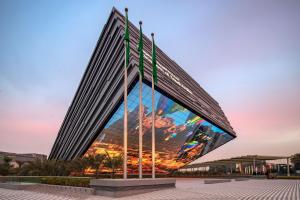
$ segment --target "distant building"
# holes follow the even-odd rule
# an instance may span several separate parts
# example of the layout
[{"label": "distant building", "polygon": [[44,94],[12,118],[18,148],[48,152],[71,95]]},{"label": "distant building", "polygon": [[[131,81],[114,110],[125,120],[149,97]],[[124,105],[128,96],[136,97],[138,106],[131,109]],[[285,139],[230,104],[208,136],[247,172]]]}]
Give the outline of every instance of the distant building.
[{"label": "distant building", "polygon": [[289,156],[276,156],[254,155],[246,155],[248,156],[243,156],[211,161],[201,163],[197,163],[191,164],[185,166],[178,171],[183,172],[212,172],[224,174],[229,174],[236,173],[252,175],[253,174],[265,174],[268,172],[275,172],[278,174],[290,174],[290,170],[291,166],[289,162]]},{"label": "distant building", "polygon": [[15,168],[16,168],[25,163],[27,163],[31,161],[35,161],[33,160],[38,159],[44,160],[42,159],[47,159],[47,156],[43,154],[30,153],[22,154],[8,152],[4,152],[0,151],[0,164],[3,163],[3,159],[4,157],[8,157],[12,159],[13,160],[9,163]]}]

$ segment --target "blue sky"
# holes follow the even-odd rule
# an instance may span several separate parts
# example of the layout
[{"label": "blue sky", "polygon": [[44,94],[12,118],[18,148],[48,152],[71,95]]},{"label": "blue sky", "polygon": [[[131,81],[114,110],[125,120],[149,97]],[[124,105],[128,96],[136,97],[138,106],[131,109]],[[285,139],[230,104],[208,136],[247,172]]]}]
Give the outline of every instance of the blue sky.
[{"label": "blue sky", "polygon": [[243,154],[264,154],[287,155],[299,152],[300,132],[300,81],[299,77],[300,73],[300,0],[270,0],[188,1],[63,1],[33,1],[1,0],[0,5],[0,141],[0,150],[16,152],[35,152],[48,154],[54,141],[59,128],[88,62],[103,27],[113,6],[123,12],[123,8],[128,7],[130,20],[137,25],[139,20],[144,20],[143,32],[149,36],[152,31],[156,33],[156,44],[185,70],[213,97],[218,101],[238,135],[237,139],[204,156],[203,160]]}]

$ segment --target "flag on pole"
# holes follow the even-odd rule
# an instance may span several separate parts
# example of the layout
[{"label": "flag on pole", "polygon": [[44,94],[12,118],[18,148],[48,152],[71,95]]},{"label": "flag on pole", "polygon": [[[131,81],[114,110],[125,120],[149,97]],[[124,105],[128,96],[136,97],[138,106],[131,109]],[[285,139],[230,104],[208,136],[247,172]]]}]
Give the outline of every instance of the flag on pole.
[{"label": "flag on pole", "polygon": [[126,17],[125,22],[125,33],[124,37],[125,51],[124,73],[124,131],[123,135],[124,139],[124,144],[123,148],[124,153],[123,168],[123,178],[126,179],[127,179],[127,134],[128,129],[127,127],[128,123],[127,104],[127,84],[128,86],[127,79],[127,68],[129,65],[130,48],[129,43],[130,41],[129,36],[128,17],[128,10],[129,9],[125,8]]},{"label": "flag on pole", "polygon": [[138,48],[139,56],[139,96],[139,177],[141,180],[142,176],[142,139],[143,135],[142,128],[142,121],[143,123],[142,116],[143,118],[142,109],[142,81],[144,74],[144,66],[143,55],[144,57],[143,50],[143,40],[142,27],[142,23],[141,21],[139,22],[140,26],[140,32]]},{"label": "flag on pole", "polygon": [[153,79],[155,84],[157,84],[158,79],[157,76],[157,69],[156,54],[156,48],[154,39],[154,35],[152,32],[151,36],[152,34],[152,69],[153,67],[152,72]]},{"label": "flag on pole", "polygon": [[138,45],[139,59],[139,70],[140,74],[142,77],[143,79],[144,75],[144,59],[143,44],[143,38],[142,27],[142,23],[140,20],[140,26],[139,41]]},{"label": "flag on pole", "polygon": [[125,8],[126,15],[125,24],[125,37],[124,37],[126,48],[125,46],[126,50],[125,49],[126,57],[126,67],[130,66],[129,65],[130,53],[130,49],[129,42],[130,44],[129,30],[128,15],[128,10],[129,9]]},{"label": "flag on pole", "polygon": [[156,57],[156,50],[154,40],[154,33],[151,34],[152,38],[152,178],[155,178],[155,95],[154,84],[157,84],[157,74]]}]

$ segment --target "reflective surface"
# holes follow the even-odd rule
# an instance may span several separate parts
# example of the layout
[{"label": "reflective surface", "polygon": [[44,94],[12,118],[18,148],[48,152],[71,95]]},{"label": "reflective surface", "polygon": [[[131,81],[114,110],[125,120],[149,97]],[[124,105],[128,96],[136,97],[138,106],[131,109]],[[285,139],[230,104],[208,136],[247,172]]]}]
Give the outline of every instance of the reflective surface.
[{"label": "reflective surface", "polygon": [[[167,173],[173,170],[177,169],[207,153],[234,138],[221,129],[213,125],[175,102],[169,98],[156,91],[155,92],[155,105],[156,119],[155,123],[156,133],[156,173]],[[107,152],[114,155],[122,154],[123,150],[123,126],[124,104],[122,103],[107,124],[102,132],[87,151],[85,155],[103,153]],[[128,174],[138,174],[138,126],[139,92],[139,84],[136,84],[128,96]],[[152,123],[151,118],[152,113],[151,94],[151,87],[143,83],[143,173],[151,173],[151,127]]]}]

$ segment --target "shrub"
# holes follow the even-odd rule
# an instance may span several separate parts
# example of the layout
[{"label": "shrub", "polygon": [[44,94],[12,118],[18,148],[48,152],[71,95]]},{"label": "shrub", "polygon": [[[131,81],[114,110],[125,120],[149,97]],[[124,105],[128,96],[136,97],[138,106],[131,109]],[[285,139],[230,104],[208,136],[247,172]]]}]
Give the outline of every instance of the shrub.
[{"label": "shrub", "polygon": [[12,160],[10,157],[4,156],[3,161],[2,165],[1,163],[0,166],[0,175],[6,176],[7,175],[10,173],[12,167],[10,163]]},{"label": "shrub", "polygon": [[37,183],[41,183],[41,177],[35,176],[3,176],[1,177],[0,175],[0,182],[22,182]]},{"label": "shrub", "polygon": [[81,187],[89,187],[90,179],[91,178],[85,177],[87,178],[81,177],[42,177],[41,179],[41,183],[45,184],[56,185],[72,186]]}]

